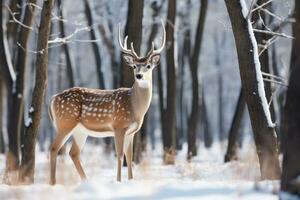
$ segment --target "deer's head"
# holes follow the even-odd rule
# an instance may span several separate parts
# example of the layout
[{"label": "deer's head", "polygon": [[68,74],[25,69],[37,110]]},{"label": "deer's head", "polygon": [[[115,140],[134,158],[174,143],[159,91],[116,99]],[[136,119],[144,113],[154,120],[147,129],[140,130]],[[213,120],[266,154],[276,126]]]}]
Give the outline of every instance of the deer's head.
[{"label": "deer's head", "polygon": [[152,70],[159,64],[160,60],[160,54],[163,49],[165,45],[166,39],[166,34],[163,22],[162,21],[163,33],[163,38],[161,43],[161,47],[159,49],[155,49],[154,47],[154,43],[152,41],[152,46],[150,50],[145,57],[141,57],[135,52],[134,47],[132,42],[131,41],[130,48],[131,49],[127,48],[127,42],[128,36],[126,36],[124,40],[124,44],[123,45],[121,40],[120,25],[119,28],[119,44],[121,48],[122,54],[122,56],[124,60],[128,66],[132,67],[134,74],[135,80],[138,82],[150,82],[152,79]]}]

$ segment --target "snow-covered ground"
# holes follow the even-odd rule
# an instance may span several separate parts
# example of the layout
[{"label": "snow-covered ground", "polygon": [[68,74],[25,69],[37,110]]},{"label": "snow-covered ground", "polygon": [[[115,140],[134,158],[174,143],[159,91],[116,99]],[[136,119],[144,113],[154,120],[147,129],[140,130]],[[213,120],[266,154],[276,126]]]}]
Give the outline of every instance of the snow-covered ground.
[{"label": "snow-covered ground", "polygon": [[[260,199],[269,200],[278,199],[276,195],[279,187],[279,181],[257,181],[259,176],[259,169],[254,151],[253,145],[245,145],[241,154],[241,161],[224,164],[223,161],[224,149],[223,145],[215,144],[212,148],[208,149],[200,148],[197,157],[190,163],[186,162],[185,157],[185,150],[178,152],[177,161],[175,166],[167,166],[162,164],[160,148],[153,152],[149,151],[140,165],[134,166],[134,181],[127,181],[127,170],[124,166],[122,170],[123,180],[121,183],[116,182],[116,161],[113,154],[109,155],[105,155],[101,147],[89,144],[83,150],[82,158],[83,166],[88,176],[88,180],[83,182],[80,181],[74,166],[68,156],[63,156],[58,159],[57,180],[58,184],[55,186],[48,186],[49,166],[49,162],[47,154],[43,153],[38,153],[37,158],[36,183],[29,186],[11,186],[0,184],[0,199],[12,199],[49,200],[47,199],[65,200],[122,199],[184,199],[182,200],[193,199],[209,200]],[[3,174],[5,160],[4,156],[0,156],[0,169]]]}]

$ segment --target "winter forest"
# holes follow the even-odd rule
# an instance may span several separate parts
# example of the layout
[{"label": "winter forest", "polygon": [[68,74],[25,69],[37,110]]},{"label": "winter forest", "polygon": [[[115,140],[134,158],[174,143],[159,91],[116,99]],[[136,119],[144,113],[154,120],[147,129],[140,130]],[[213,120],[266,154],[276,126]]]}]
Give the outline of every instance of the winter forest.
[{"label": "winter forest", "polygon": [[211,200],[244,199],[296,200],[300,198],[300,0],[91,0],[1,0],[0,51],[0,199],[58,199],[75,200],[98,199],[205,199]]}]

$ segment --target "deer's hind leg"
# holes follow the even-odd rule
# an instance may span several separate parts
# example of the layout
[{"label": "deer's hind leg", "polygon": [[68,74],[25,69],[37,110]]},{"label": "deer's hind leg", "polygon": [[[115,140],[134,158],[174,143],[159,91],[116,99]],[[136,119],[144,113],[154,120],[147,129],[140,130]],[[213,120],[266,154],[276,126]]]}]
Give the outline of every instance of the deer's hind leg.
[{"label": "deer's hind leg", "polygon": [[56,183],[56,164],[57,156],[58,152],[60,149],[68,139],[71,135],[71,132],[69,133],[64,134],[63,132],[59,132],[59,130],[51,146],[50,151],[50,184],[53,185]]},{"label": "deer's hind leg", "polygon": [[82,180],[86,179],[86,175],[81,164],[80,159],[80,153],[86,141],[87,137],[87,135],[83,133],[79,133],[75,132],[73,135],[74,139],[73,138],[72,146],[70,150],[69,154],[72,159],[77,171],[79,174]]}]

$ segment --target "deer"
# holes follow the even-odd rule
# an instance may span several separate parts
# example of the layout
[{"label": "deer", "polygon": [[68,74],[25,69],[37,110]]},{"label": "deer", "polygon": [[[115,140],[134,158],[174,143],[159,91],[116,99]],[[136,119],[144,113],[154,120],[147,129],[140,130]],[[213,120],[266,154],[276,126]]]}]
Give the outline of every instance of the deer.
[{"label": "deer", "polygon": [[50,148],[50,185],[56,184],[56,163],[58,152],[61,148],[72,135],[73,139],[69,154],[81,179],[85,181],[86,175],[80,161],[80,153],[85,143],[88,136],[95,137],[114,137],[115,147],[117,159],[117,181],[121,183],[121,171],[124,154],[127,162],[128,174],[128,180],[133,179],[132,167],[133,149],[133,140],[134,136],[140,129],[143,123],[144,117],[150,105],[152,97],[152,70],[160,63],[160,55],[165,46],[166,40],[166,30],[162,21],[163,35],[161,46],[156,50],[153,42],[150,50],[143,58],[136,54],[132,41],[128,49],[127,44],[128,35],[124,39],[124,43],[122,44],[120,29],[119,24],[118,41],[120,46],[122,58],[127,65],[133,69],[134,77],[134,82],[132,88],[121,88],[110,90],[106,90],[78,87],[73,87],[55,95],[50,100],[48,110],[51,121],[56,131],[56,135]]}]

